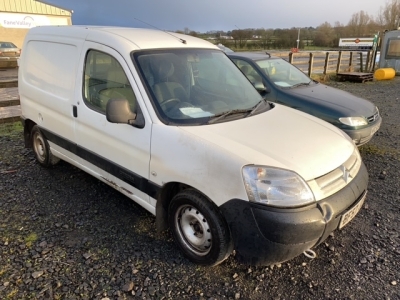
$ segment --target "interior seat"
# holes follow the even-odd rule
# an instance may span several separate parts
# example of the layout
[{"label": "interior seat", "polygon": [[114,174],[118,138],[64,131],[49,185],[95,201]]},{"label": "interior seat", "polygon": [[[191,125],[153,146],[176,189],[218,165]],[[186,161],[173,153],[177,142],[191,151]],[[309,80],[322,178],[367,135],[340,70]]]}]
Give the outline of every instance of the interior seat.
[{"label": "interior seat", "polygon": [[130,107],[132,112],[136,112],[136,98],[134,94],[131,86],[122,68],[119,65],[118,68],[113,69],[108,72],[107,77],[107,88],[101,91],[100,95],[106,98],[102,101],[104,108],[107,104],[108,100],[116,98],[123,98],[128,100]]},{"label": "interior seat", "polygon": [[156,75],[157,83],[153,85],[152,89],[160,105],[171,99],[178,99],[182,102],[188,102],[188,96],[185,90],[181,84],[177,82],[170,81],[173,74],[175,70],[174,66],[171,62],[167,61],[162,61],[156,68]]},{"label": "interior seat", "polygon": [[262,80],[260,76],[251,66],[247,65],[242,65],[240,68],[240,69],[245,75],[253,85],[258,82],[262,82]]}]

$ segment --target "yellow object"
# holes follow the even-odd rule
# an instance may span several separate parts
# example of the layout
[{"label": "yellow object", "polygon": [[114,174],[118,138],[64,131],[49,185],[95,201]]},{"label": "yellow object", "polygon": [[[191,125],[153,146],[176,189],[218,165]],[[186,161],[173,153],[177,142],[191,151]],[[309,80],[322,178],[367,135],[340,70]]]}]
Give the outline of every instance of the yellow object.
[{"label": "yellow object", "polygon": [[392,68],[379,68],[381,69],[377,69],[374,74],[375,79],[380,80],[384,80],[393,79],[395,76],[395,70]]}]

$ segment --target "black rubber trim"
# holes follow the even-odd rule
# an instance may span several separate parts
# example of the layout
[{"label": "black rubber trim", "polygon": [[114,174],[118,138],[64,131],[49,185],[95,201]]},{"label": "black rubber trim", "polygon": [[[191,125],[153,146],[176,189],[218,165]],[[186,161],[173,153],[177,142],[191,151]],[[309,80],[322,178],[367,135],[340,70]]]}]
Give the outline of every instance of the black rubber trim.
[{"label": "black rubber trim", "polygon": [[157,196],[161,189],[160,186],[137,174],[107,159],[68,140],[54,133],[43,128],[39,128],[47,140],[59,146],[98,167],[139,190],[145,193],[151,197],[157,200]]}]

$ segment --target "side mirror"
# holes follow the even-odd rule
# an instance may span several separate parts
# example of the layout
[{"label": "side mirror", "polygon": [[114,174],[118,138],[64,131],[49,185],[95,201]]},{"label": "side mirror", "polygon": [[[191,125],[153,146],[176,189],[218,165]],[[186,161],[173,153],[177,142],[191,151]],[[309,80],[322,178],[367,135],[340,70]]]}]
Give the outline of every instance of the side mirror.
[{"label": "side mirror", "polygon": [[270,93],[272,91],[266,86],[265,86],[263,82],[254,82],[253,85],[260,94],[263,95]]},{"label": "side mirror", "polygon": [[111,123],[119,123],[132,125],[136,127],[143,128],[144,126],[144,120],[141,114],[134,113],[131,111],[129,103],[127,99],[118,98],[114,99],[110,99],[107,104],[106,109],[106,116],[107,120]]}]

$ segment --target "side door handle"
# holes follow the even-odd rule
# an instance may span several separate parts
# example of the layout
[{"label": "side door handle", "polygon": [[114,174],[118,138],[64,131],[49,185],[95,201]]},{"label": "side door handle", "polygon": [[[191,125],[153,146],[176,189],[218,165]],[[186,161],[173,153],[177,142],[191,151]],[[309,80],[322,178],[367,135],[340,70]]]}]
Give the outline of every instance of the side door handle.
[{"label": "side door handle", "polygon": [[77,110],[77,106],[75,105],[73,105],[73,115],[76,119],[78,114]]}]

